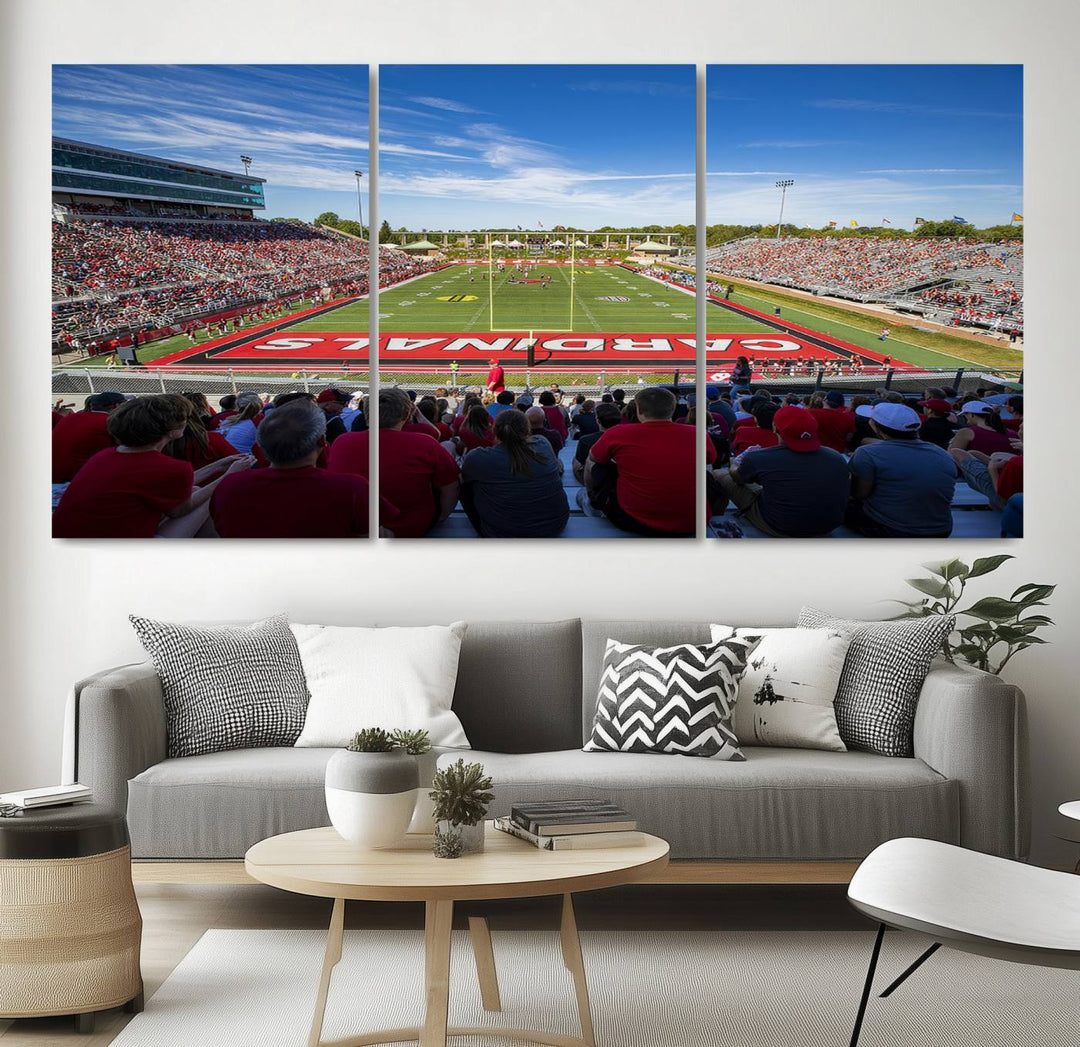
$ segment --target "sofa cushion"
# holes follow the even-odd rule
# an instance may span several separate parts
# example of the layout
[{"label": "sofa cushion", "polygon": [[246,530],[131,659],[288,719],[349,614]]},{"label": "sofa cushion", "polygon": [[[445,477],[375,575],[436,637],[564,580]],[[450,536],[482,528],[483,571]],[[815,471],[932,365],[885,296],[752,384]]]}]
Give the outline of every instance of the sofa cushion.
[{"label": "sofa cushion", "polygon": [[887,839],[909,836],[959,842],[959,787],[916,759],[891,758],[868,753],[746,747],[746,762],[695,760],[652,754],[568,751],[509,756],[500,753],[474,752],[470,758],[482,763],[495,782],[491,817],[507,815],[512,803],[592,797],[615,801],[637,819],[640,828],[669,840],[672,859],[725,860],[858,860]]},{"label": "sofa cushion", "polygon": [[[563,621],[531,623],[470,621],[462,645],[452,708],[461,721],[472,747],[509,753],[558,750],[580,745],[581,645],[581,623],[577,618]],[[595,703],[597,683],[593,683],[593,699]]]},{"label": "sofa cushion", "polygon": [[703,644],[710,642],[710,629],[708,623],[699,621],[613,620],[583,620],[580,624],[580,651],[581,655],[580,688],[575,694],[580,693],[580,723],[578,727],[579,740],[570,742],[565,748],[585,743],[590,737],[595,715],[600,681],[608,638],[622,643],[658,647],[665,647],[683,643]]},{"label": "sofa cushion", "polygon": [[272,835],[329,824],[324,797],[325,765],[337,748],[247,748],[161,761],[128,782],[128,815],[133,857],[163,859],[238,859],[255,843]]}]

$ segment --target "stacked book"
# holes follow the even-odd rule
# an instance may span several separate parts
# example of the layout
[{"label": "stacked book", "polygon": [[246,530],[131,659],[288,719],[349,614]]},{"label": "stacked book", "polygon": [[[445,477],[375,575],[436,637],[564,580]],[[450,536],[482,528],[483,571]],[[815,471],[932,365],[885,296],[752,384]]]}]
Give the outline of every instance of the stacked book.
[{"label": "stacked book", "polygon": [[0,805],[26,810],[76,803],[89,802],[92,798],[92,793],[89,787],[78,784],[69,784],[0,794]]},{"label": "stacked book", "polygon": [[592,799],[516,804],[512,806],[510,816],[496,819],[494,823],[496,828],[546,850],[595,849],[632,845],[640,842],[636,821],[629,816],[625,810],[610,802]]}]

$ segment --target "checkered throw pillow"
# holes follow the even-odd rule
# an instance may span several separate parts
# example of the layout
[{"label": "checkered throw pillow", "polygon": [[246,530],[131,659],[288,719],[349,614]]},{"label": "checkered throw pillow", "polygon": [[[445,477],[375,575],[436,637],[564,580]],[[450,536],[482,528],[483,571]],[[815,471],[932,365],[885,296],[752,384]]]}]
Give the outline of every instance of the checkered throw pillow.
[{"label": "checkered throw pillow", "polygon": [[682,644],[664,649],[626,644],[608,639],[592,733],[584,750],[669,753],[740,761],[745,760],[730,722],[741,675],[757,638],[730,637],[707,645]]},{"label": "checkered throw pillow", "polygon": [[258,747],[293,746],[303,727],[309,696],[297,645],[285,615],[276,615],[246,627],[193,627],[128,616],[137,635],[150,657],[161,680],[166,716],[168,757],[183,757],[218,751]]},{"label": "checkered throw pillow", "polygon": [[799,627],[835,629],[850,635],[851,641],[836,694],[835,709],[840,735],[847,747],[889,756],[908,757],[913,756],[913,730],[915,713],[921,690],[932,660],[955,625],[955,616],[943,615],[893,621],[867,622],[838,618],[811,607],[802,607],[798,621]]}]

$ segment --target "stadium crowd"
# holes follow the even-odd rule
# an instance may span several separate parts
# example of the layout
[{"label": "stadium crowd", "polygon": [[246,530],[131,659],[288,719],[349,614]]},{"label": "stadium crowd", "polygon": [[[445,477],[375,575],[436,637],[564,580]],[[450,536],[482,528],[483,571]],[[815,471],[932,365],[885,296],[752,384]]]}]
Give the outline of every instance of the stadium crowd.
[{"label": "stadium crowd", "polygon": [[1002,537],[1022,537],[1023,475],[1023,396],[976,391],[973,395],[957,396],[954,390],[931,388],[920,398],[883,390],[875,397],[860,395],[848,399],[840,390],[779,398],[762,389],[733,398],[713,388],[709,401],[709,434],[717,460],[708,482],[711,515],[720,516],[732,505],[756,530],[773,537],[820,537],[844,525],[867,537],[949,537],[953,528],[952,506],[958,479],[986,497],[992,509],[1001,511]]},{"label": "stadium crowd", "polygon": [[[368,243],[333,235],[311,226],[288,222],[236,221],[210,222],[124,222],[107,220],[104,216],[90,220],[67,219],[53,222],[53,343],[92,345],[122,331],[163,329],[241,304],[276,302],[317,289],[330,288],[335,297],[367,293]],[[383,286],[437,267],[432,260],[411,258],[398,250],[383,248]]]},{"label": "stadium crowd", "polygon": [[706,269],[729,276],[807,289],[869,297],[883,295],[918,281],[929,282],[961,269],[987,268],[1007,274],[1023,268],[1023,243],[1017,240],[991,244],[969,238],[935,238],[833,237],[822,236],[776,239],[744,238],[710,251]]}]

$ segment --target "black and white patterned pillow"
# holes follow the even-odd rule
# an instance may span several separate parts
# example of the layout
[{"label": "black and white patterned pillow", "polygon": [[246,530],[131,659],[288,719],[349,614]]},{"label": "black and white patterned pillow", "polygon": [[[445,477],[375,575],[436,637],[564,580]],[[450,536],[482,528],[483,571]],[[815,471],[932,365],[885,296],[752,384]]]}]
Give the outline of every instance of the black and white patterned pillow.
[{"label": "black and white patterned pillow", "polygon": [[664,648],[625,644],[608,639],[592,732],[584,750],[667,753],[731,760],[744,760],[731,724],[738,683],[756,639],[733,637],[705,645],[685,644]]},{"label": "black and white patterned pillow", "polygon": [[303,727],[309,697],[297,644],[285,615],[276,615],[245,627],[193,627],[128,616],[138,637],[150,657],[161,680],[166,716],[168,757],[183,757],[218,751],[258,747],[293,746]]},{"label": "black and white patterned pillow", "polygon": [[840,736],[848,748],[899,757],[913,756],[913,732],[915,713],[922,687],[933,657],[941,651],[943,642],[955,627],[955,615],[941,615],[892,621],[868,622],[838,618],[811,607],[803,607],[797,620],[800,627],[836,629],[851,635],[851,639],[837,691],[835,707]]}]

